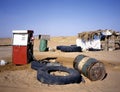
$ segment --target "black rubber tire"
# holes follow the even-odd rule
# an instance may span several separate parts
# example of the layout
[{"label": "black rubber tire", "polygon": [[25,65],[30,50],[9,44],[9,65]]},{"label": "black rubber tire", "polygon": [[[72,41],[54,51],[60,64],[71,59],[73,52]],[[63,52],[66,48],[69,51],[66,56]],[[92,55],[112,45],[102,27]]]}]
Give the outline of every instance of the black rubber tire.
[{"label": "black rubber tire", "polygon": [[81,52],[82,51],[81,47],[75,46],[62,46],[60,50],[64,52]]},{"label": "black rubber tire", "polygon": [[40,67],[40,69],[46,66],[47,63],[50,63],[46,61],[32,61],[31,64],[31,68],[35,70],[38,70]]},{"label": "black rubber tire", "polygon": [[61,45],[62,46],[57,46],[56,48],[57,50],[61,50],[62,47],[65,47]]},{"label": "black rubber tire", "polygon": [[[79,72],[78,71],[71,68],[69,68],[62,66],[49,66],[48,68],[48,66],[41,69],[38,69],[37,74],[37,79],[41,82],[47,84],[53,84],[51,85],[55,84],[60,85],[72,83],[80,83],[82,79],[82,78]],[[69,73],[69,75],[65,76],[58,76],[52,75],[49,73],[54,71],[60,71]]]}]

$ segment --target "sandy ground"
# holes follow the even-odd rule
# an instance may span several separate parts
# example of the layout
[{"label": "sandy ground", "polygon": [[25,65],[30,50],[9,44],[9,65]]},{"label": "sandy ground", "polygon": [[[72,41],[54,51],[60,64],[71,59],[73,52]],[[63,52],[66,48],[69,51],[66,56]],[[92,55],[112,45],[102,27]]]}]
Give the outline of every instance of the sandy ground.
[{"label": "sandy ground", "polygon": [[[55,50],[57,51],[53,52],[39,52],[39,40],[36,40],[34,43],[34,55],[36,58],[37,59],[43,59],[49,57],[57,57],[56,61],[60,62],[62,64],[67,67],[72,67],[73,65],[73,61],[76,56],[82,54],[89,56],[103,62],[105,65],[106,70],[108,74],[108,76],[103,80],[95,81],[93,82],[83,76],[85,81],[78,84],[57,85],[50,85],[44,84],[38,81],[36,77],[36,73],[38,72],[32,69],[31,68],[31,64],[29,64],[21,66],[17,66],[13,64],[12,63],[12,47],[10,46],[5,46],[7,47],[0,46],[0,60],[3,59],[8,62],[9,62],[9,64],[5,66],[0,66],[0,92],[120,92],[120,86],[119,88],[120,83],[120,79],[119,81],[120,75],[120,50],[112,51],[98,51],[92,52],[94,51],[84,52],[77,52],[67,53]],[[54,48],[58,45],[68,45],[75,44],[75,41],[76,37],[54,37],[56,38],[51,38],[51,39],[48,44],[48,45],[50,48]]]}]

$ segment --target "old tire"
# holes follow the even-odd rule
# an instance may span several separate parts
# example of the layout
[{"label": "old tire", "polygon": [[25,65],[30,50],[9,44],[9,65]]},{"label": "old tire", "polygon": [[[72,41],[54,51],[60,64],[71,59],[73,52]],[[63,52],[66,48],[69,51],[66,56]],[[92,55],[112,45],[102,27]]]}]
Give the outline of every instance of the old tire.
[{"label": "old tire", "polygon": [[[80,83],[82,78],[81,77],[80,73],[78,71],[71,68],[69,68],[62,66],[52,66],[48,67],[48,66],[41,69],[38,69],[37,74],[37,79],[41,82],[47,84],[53,84],[51,85],[55,84],[60,85],[72,83]],[[70,75],[64,76],[52,75],[49,73],[54,71],[59,71],[66,72]]]},{"label": "old tire", "polygon": [[57,50],[61,50],[62,47],[65,47],[61,45],[62,46],[57,46],[56,48]]},{"label": "old tire", "polygon": [[[60,46],[59,49],[64,52],[81,52],[82,51],[81,47],[75,46]],[[58,48],[58,47],[57,46],[57,48]]]},{"label": "old tire", "polygon": [[40,67],[40,69],[46,66],[47,62],[48,63],[50,62],[42,61],[32,61],[31,64],[31,68],[35,70],[38,70]]}]

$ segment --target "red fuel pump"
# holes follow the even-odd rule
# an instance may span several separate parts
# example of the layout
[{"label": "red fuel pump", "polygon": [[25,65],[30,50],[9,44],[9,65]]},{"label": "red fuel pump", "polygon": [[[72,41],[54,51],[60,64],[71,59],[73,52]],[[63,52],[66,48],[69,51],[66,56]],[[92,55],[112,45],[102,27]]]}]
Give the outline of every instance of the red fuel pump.
[{"label": "red fuel pump", "polygon": [[34,44],[33,40],[34,42],[33,35],[33,31],[31,30],[15,30],[11,31],[13,32],[13,46],[12,59],[13,63],[17,65],[20,65],[29,63],[33,58],[32,59],[33,51],[33,42]]}]

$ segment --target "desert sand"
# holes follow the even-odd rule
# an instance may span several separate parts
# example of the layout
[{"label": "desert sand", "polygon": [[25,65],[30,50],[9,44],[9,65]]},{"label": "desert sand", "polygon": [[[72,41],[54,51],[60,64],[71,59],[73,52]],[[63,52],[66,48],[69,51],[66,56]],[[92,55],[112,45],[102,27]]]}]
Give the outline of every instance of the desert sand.
[{"label": "desert sand", "polygon": [[[67,67],[73,67],[73,61],[77,55],[83,54],[96,59],[104,63],[105,65],[106,71],[108,75],[107,76],[104,80],[92,81],[91,81],[87,78],[83,76],[83,77],[85,81],[78,84],[77,83],[73,84],[59,85],[50,85],[44,84],[37,80],[36,76],[38,71],[31,69],[31,65],[30,63],[25,65],[19,66],[14,65],[12,62],[12,46],[0,46],[0,60],[2,60],[2,59],[10,63],[4,66],[0,66],[0,92],[120,92],[120,86],[119,88],[120,82],[120,50],[110,51],[96,51],[78,52],[63,52],[56,50],[54,52],[50,51],[46,52],[39,52],[39,40],[35,40],[34,43],[34,57],[39,60],[39,59],[43,59],[49,57],[54,57],[58,58],[55,60],[59,62],[63,65]],[[63,45],[70,45],[75,44],[76,36],[73,36],[69,37],[52,37],[48,43],[48,47],[56,49],[56,46]],[[0,45],[7,44],[11,44],[12,41],[7,39],[6,40],[0,39]]]}]

